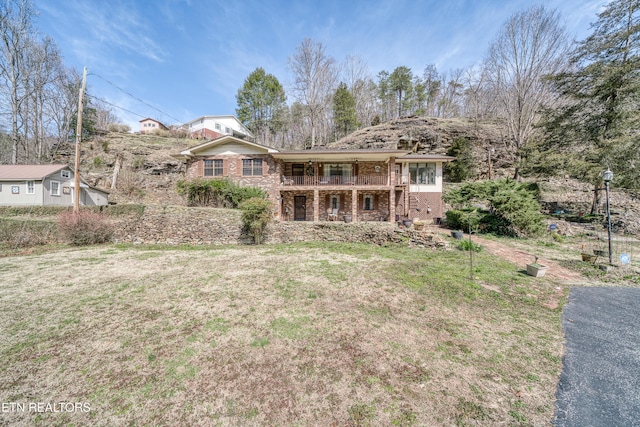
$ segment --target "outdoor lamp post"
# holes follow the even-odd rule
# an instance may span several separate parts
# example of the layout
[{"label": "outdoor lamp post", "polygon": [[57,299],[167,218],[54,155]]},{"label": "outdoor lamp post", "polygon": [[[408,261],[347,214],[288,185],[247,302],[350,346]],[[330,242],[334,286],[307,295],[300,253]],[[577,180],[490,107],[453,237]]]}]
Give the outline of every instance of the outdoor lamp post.
[{"label": "outdoor lamp post", "polygon": [[609,183],[613,178],[613,174],[609,168],[603,173],[602,177],[605,183],[606,197],[606,211],[607,219],[608,241],[608,246],[609,264],[612,264],[612,253],[611,230],[610,205],[609,200]]}]

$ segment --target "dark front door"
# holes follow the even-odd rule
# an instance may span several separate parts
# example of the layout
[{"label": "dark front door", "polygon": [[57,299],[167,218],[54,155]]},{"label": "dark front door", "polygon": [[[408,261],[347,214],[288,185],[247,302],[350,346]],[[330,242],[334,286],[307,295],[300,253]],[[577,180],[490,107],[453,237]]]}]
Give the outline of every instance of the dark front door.
[{"label": "dark front door", "polygon": [[294,196],[294,220],[299,221],[306,221],[306,196]]}]

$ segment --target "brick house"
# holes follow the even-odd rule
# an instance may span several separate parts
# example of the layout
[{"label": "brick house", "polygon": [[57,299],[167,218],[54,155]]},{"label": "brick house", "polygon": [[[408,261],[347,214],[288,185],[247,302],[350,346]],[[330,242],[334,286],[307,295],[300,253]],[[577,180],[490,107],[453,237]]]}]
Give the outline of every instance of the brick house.
[{"label": "brick house", "polygon": [[265,190],[274,205],[274,216],[283,221],[318,221],[333,220],[358,221],[394,221],[399,218],[431,220],[443,217],[441,196],[443,164],[454,159],[448,156],[417,154],[404,150],[309,150],[281,151],[232,136],[225,136],[189,148],[173,156],[186,162],[186,178],[229,178],[242,185],[256,186]]}]

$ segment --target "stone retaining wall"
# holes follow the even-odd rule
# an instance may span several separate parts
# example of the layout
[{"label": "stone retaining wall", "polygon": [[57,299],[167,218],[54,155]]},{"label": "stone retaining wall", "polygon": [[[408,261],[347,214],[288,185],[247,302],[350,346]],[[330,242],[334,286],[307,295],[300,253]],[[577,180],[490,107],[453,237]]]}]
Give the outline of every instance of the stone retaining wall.
[{"label": "stone retaining wall", "polygon": [[[237,210],[173,206],[147,206],[141,216],[131,215],[113,220],[116,230],[115,240],[118,242],[154,244],[253,244],[253,239],[242,232],[241,212]],[[381,245],[392,243],[404,243],[422,246],[445,246],[444,240],[431,232],[400,229],[393,223],[381,222],[346,223],[336,222],[272,222],[267,229],[265,243],[287,243],[311,241],[363,242]]]}]

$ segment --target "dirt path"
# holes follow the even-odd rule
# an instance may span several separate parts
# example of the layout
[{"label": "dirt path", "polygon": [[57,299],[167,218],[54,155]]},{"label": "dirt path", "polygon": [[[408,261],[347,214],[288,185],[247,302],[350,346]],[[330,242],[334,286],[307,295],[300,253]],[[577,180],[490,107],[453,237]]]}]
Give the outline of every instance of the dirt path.
[{"label": "dirt path", "polygon": [[[479,244],[490,253],[526,269],[526,264],[532,263],[535,259],[535,255],[531,252],[520,249],[498,242],[474,235],[472,239],[475,243]],[[579,273],[565,268],[545,257],[539,257],[538,262],[549,267],[547,271],[546,275],[569,285],[584,283],[584,277]],[[433,231],[440,234],[448,235],[449,231],[438,227],[433,227]],[[465,234],[465,239],[469,236]]]}]

